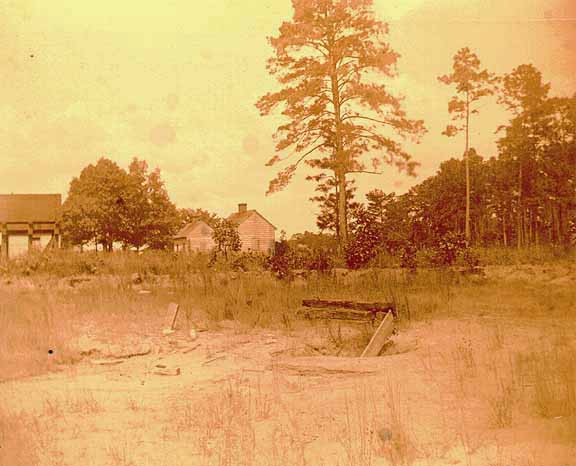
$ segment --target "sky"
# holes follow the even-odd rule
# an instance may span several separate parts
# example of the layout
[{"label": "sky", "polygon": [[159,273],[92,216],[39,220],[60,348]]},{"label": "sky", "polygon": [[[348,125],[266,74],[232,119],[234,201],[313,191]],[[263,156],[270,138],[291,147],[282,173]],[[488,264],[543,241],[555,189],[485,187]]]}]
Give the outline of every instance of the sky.
[{"label": "sky", "polygon": [[[133,157],[145,159],[152,168],[159,167],[172,200],[180,207],[203,208],[225,216],[235,210],[238,203],[245,202],[289,234],[314,229],[317,206],[307,200],[313,195],[314,184],[304,179],[308,172],[302,170],[284,191],[265,197],[268,182],[278,169],[264,164],[274,153],[272,135],[281,120],[277,117],[261,117],[254,105],[260,96],[279,87],[264,69],[272,50],[266,38],[275,35],[282,22],[291,19],[292,9],[290,0],[213,0],[206,2],[183,0],[144,1],[138,0],[83,2],[76,0],[0,0],[0,59],[3,82],[0,89],[0,193],[67,193],[69,183],[86,165],[106,156],[126,168]],[[372,188],[401,193],[436,172],[441,161],[462,155],[463,140],[440,135],[448,121],[447,104],[452,92],[436,78],[450,72],[453,54],[461,47],[469,46],[489,70],[503,74],[524,63],[533,63],[552,85],[552,95],[573,95],[576,91],[576,0],[374,0],[375,14],[390,25],[390,44],[400,55],[397,78],[387,84],[403,97],[410,118],[424,120],[429,131],[419,144],[406,146],[420,165],[416,179],[389,168],[381,175],[356,175],[359,199]],[[508,115],[492,101],[486,101],[472,124],[471,143],[483,157],[495,155],[496,127],[506,122]]]}]

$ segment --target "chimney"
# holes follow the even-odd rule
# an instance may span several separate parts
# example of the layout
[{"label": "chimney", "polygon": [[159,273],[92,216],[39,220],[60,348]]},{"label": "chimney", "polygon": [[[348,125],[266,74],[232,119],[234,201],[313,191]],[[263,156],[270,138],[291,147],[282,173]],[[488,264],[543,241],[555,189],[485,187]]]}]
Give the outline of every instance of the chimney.
[{"label": "chimney", "polygon": [[245,203],[239,203],[238,206],[238,213],[245,213],[247,210],[247,204]]}]

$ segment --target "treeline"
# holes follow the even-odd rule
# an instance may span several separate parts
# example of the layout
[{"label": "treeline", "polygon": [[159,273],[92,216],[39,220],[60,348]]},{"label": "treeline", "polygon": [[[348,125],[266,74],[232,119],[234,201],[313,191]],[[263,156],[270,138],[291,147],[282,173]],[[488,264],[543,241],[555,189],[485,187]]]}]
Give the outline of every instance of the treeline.
[{"label": "treeline", "polygon": [[[435,247],[451,238],[451,242],[461,242],[466,236],[467,164],[468,166],[470,231],[468,245],[473,246],[525,247],[535,245],[573,245],[576,237],[576,97],[549,97],[549,84],[543,84],[540,72],[531,65],[521,65],[508,74],[497,79],[495,94],[499,102],[511,111],[512,117],[507,125],[495,129],[499,135],[497,156],[483,158],[471,147],[462,159],[453,158],[442,163],[437,173],[401,195],[374,190],[369,193],[364,204],[359,204],[353,200],[354,188],[351,183],[348,195],[349,211],[348,223],[352,238],[347,248],[348,262],[366,262],[383,248],[392,252]],[[337,216],[334,206],[335,195],[326,189],[322,195],[312,199],[320,203],[321,209],[317,224],[321,230],[339,233],[334,229],[335,220],[327,221],[327,215]]]},{"label": "treeline", "polygon": [[63,216],[62,223],[64,240],[67,245],[83,247],[87,245],[92,245],[105,251],[111,251],[116,247],[139,250],[143,248],[158,249],[172,249],[174,234],[186,224],[199,220],[203,220],[212,227],[215,246],[212,256],[215,261],[221,256],[227,258],[229,253],[240,251],[241,242],[235,226],[215,214],[202,209],[178,208],[171,202],[158,168],[150,171],[146,161],[134,158],[126,170],[107,158],[100,158],[96,164],[91,164],[84,168],[78,177],[73,178],[70,184],[68,196],[63,206]]},{"label": "treeline", "polygon": [[134,158],[126,170],[107,158],[101,158],[97,163],[86,166],[79,175],[71,180],[68,196],[63,206],[63,215],[62,224],[65,243],[82,248],[87,245],[93,245],[106,251],[111,251],[115,245],[138,250],[144,247],[156,249],[165,249],[171,245],[173,234],[195,214],[203,215],[205,212],[196,212],[189,209],[179,209],[172,203],[166,190],[158,168],[150,171],[145,161]]}]

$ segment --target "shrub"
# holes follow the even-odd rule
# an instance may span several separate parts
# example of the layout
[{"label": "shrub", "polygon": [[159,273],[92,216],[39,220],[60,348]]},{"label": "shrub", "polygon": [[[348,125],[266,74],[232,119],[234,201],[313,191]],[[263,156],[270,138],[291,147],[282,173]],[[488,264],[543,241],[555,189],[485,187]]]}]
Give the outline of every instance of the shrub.
[{"label": "shrub", "polygon": [[438,239],[436,243],[433,247],[433,253],[431,258],[433,266],[439,267],[450,266],[454,264],[459,255],[463,252],[466,247],[466,243],[463,235],[456,233],[449,232]]},{"label": "shrub", "polygon": [[417,250],[415,246],[411,243],[409,243],[402,247],[400,255],[400,266],[407,269],[411,271],[415,271],[417,267],[417,255],[416,257]]},{"label": "shrub", "polygon": [[334,266],[334,261],[331,255],[326,250],[322,249],[318,249],[312,251],[310,256],[306,264],[306,268],[309,270],[314,270],[323,273],[327,273],[333,270]]}]

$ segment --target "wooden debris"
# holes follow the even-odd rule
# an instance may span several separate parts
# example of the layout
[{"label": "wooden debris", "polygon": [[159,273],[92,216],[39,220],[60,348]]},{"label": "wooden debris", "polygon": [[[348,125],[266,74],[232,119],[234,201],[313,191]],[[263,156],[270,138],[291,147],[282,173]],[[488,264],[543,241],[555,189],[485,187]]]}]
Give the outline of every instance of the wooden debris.
[{"label": "wooden debris", "polygon": [[127,353],[116,354],[115,357],[119,359],[127,359],[140,356],[144,356],[150,354],[152,350],[151,346],[144,346],[138,351],[131,352]]},{"label": "wooden debris", "polygon": [[361,357],[374,357],[378,356],[386,342],[392,334],[394,330],[394,322],[392,314],[388,313],[381,323],[376,331],[372,337],[369,343],[363,352]]},{"label": "wooden debris", "polygon": [[175,326],[179,311],[179,305],[176,303],[170,303],[168,306],[168,313],[172,315],[172,317],[171,324],[169,328],[173,330],[175,329]]},{"label": "wooden debris", "polygon": [[181,374],[180,368],[176,368],[174,369],[167,369],[156,371],[154,373],[155,375],[170,376],[177,376]]},{"label": "wooden debris", "polygon": [[305,307],[315,308],[348,309],[362,311],[368,311],[374,313],[382,312],[386,313],[390,312],[395,313],[395,307],[393,303],[387,303],[375,302],[371,303],[365,302],[360,302],[341,300],[329,300],[312,299],[308,300],[303,300],[301,304]]},{"label": "wooden debris", "polygon": [[[345,320],[352,321],[369,322],[375,320],[379,313],[380,312],[374,312],[367,310],[359,310],[339,308],[330,308],[324,307],[320,308],[302,307],[297,310],[296,314],[301,317],[308,319],[325,320]],[[384,313],[388,314],[388,310]]]},{"label": "wooden debris", "polygon": [[202,345],[200,343],[193,346],[192,347],[186,348],[183,350],[182,351],[183,354],[186,354],[198,348],[198,347]]},{"label": "wooden debris", "polygon": [[115,365],[123,363],[124,361],[120,359],[94,359],[96,360],[91,360],[91,363],[97,365]]},{"label": "wooden debris", "polygon": [[303,306],[297,311],[297,315],[301,316],[308,319],[321,319],[325,320],[330,319],[354,321],[363,321],[367,322],[376,320],[376,318],[391,313],[396,317],[396,311],[394,303],[385,303],[375,302],[371,303],[340,300],[332,300],[310,299],[301,301]]},{"label": "wooden debris", "polygon": [[226,357],[223,355],[212,358],[206,361],[202,364],[203,366],[220,359],[222,359]]}]

